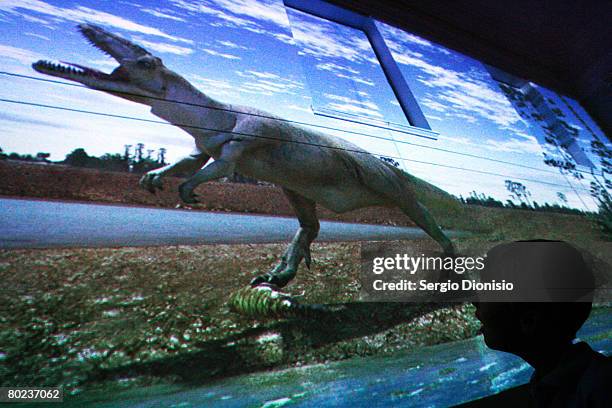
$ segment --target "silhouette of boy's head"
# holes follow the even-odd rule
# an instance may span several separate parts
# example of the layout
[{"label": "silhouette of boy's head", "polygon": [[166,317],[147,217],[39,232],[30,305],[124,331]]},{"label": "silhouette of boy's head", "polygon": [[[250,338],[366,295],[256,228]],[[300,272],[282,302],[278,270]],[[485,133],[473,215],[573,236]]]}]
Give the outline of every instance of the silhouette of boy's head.
[{"label": "silhouette of boy's head", "polygon": [[494,292],[484,292],[479,294],[479,302],[475,302],[477,318],[481,321],[485,343],[490,348],[513,353],[527,352],[569,343],[575,338],[577,332],[587,318],[591,310],[594,281],[593,275],[578,250],[565,242],[537,240],[538,241],[519,241],[494,247],[487,254],[481,281],[504,280],[514,283],[515,291],[502,294]]}]

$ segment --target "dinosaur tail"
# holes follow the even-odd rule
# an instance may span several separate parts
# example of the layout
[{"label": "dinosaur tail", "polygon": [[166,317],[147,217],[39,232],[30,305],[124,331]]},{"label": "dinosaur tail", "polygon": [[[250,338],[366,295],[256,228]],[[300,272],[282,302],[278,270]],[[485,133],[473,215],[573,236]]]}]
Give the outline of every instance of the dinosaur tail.
[{"label": "dinosaur tail", "polygon": [[458,198],[438,187],[389,164],[385,163],[390,168],[403,180],[404,180],[415,193],[418,201],[426,207],[435,218],[439,224],[446,228],[461,228],[466,214],[466,208],[464,204],[460,202]]}]

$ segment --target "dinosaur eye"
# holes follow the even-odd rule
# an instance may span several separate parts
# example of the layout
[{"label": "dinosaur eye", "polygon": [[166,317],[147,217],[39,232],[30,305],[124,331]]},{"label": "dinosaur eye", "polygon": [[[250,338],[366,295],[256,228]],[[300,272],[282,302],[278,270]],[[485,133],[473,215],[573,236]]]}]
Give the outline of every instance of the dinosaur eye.
[{"label": "dinosaur eye", "polygon": [[138,62],[138,65],[142,68],[146,69],[150,69],[154,66],[153,65],[150,61],[144,60],[142,60]]}]

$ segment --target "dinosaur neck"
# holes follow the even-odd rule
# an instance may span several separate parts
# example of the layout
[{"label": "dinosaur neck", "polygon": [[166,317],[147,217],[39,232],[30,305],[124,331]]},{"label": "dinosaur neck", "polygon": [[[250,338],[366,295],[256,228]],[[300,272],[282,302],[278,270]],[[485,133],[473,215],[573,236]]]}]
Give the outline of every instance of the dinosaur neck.
[{"label": "dinosaur neck", "polygon": [[156,100],[151,103],[151,112],[157,116],[183,129],[194,136],[207,136],[232,130],[236,121],[236,115],[229,111],[229,106],[214,100],[198,90],[182,77],[178,77],[169,82],[164,100]]}]

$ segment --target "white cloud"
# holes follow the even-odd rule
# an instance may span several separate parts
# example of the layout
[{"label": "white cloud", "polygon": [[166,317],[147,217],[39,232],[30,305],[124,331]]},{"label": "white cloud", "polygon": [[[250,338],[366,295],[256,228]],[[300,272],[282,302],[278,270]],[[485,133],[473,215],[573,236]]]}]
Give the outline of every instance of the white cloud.
[{"label": "white cloud", "polygon": [[0,4],[0,11],[6,12],[22,16],[29,16],[16,10],[24,10],[31,11],[49,16],[61,20],[75,22],[91,22],[138,33],[166,38],[172,41],[191,43],[193,41],[186,39],[170,35],[156,28],[140,24],[122,17],[101,11],[82,6],[74,8],[67,8],[57,7],[40,0],[3,0]]},{"label": "white cloud", "polygon": [[348,72],[356,75],[361,73],[357,70],[351,67],[339,65],[334,63],[328,62],[325,63],[320,63],[315,66],[315,68],[320,70],[329,71],[336,73],[341,72]]},{"label": "white cloud", "polygon": [[469,123],[473,124],[478,122],[478,119],[472,115],[469,115],[465,113],[455,112],[450,112],[445,115],[448,117],[455,117],[461,119],[463,119]]},{"label": "white cloud", "polygon": [[46,36],[34,33],[29,32],[24,34],[25,35],[30,36],[32,37],[41,39],[46,41],[50,41],[50,38],[46,37]]},{"label": "white cloud", "polygon": [[425,47],[431,47],[434,45],[432,43],[422,38],[404,31],[400,29],[383,23],[377,22],[377,26],[382,32],[383,36],[392,38],[397,41],[401,43],[408,43]]},{"label": "white cloud", "polygon": [[162,53],[167,53],[179,55],[189,55],[193,53],[193,49],[185,47],[163,43],[148,41],[141,39],[136,39],[138,43],[146,48]]},{"label": "white cloud", "polygon": [[[276,79],[280,78],[279,75],[272,73],[268,72],[264,72],[249,70],[250,71],[246,71],[247,76],[253,76],[258,78],[269,79]],[[240,75],[242,74],[238,71],[236,72]]]},{"label": "white cloud", "polygon": [[524,154],[541,154],[542,152],[541,146],[534,140],[530,141],[513,138],[508,138],[510,139],[501,141],[499,140],[490,139],[479,141],[479,146],[490,151],[499,152],[508,152]]},{"label": "white cloud", "polygon": [[444,105],[439,102],[431,100],[432,99],[422,99],[419,104],[429,107],[429,108],[438,112],[446,112],[448,107]]},{"label": "white cloud", "polygon": [[217,43],[227,48],[235,49],[239,49],[248,50],[249,48],[245,46],[237,44],[231,41],[227,40],[216,40]]},{"label": "white cloud", "polygon": [[241,90],[253,91],[260,92],[267,95],[271,95],[275,93],[287,93],[292,94],[292,91],[295,87],[290,84],[284,83],[275,82],[267,80],[260,80],[256,82],[244,82],[241,87]]},{"label": "white cloud", "polygon": [[542,147],[538,142],[536,138],[532,136],[520,139],[514,137],[510,137],[504,140],[488,138],[479,139],[477,144],[473,139],[462,136],[458,136],[440,135],[437,140],[447,143],[466,146],[472,149],[483,149],[492,152],[497,152],[527,154],[542,154]]},{"label": "white cloud", "polygon": [[287,105],[286,108],[290,109],[307,113],[311,114],[313,113],[311,109],[307,107],[297,105],[293,104],[289,104],[291,105]]},{"label": "white cloud", "polygon": [[331,103],[325,106],[330,109],[348,113],[356,114],[361,115],[374,116],[379,118],[383,118],[383,115],[379,112],[375,110],[369,109],[365,107],[353,105],[348,103]]},{"label": "white cloud", "polygon": [[[299,12],[291,11],[291,29],[295,39],[304,54],[310,55],[320,58],[324,57],[341,59],[353,62],[371,62],[371,48],[368,53],[362,49],[359,41],[359,37],[355,36],[344,36],[339,34],[335,29],[335,23],[319,19]],[[331,65],[326,67],[334,69]]]},{"label": "white cloud", "polygon": [[271,36],[284,43],[291,45],[295,45],[295,41],[293,37],[284,33],[270,33]]},{"label": "white cloud", "polygon": [[247,71],[236,71],[237,75],[248,80],[241,84],[240,89],[241,92],[261,94],[268,96],[281,93],[295,95],[295,91],[302,89],[304,87],[302,83],[289,78],[284,78],[277,74],[269,72],[249,70]]},{"label": "white cloud", "polygon": [[373,116],[379,118],[384,118],[377,104],[368,100],[358,100],[346,96],[324,93],[324,96],[328,99],[336,102],[330,102],[325,105],[326,108],[343,112],[360,115]]},{"label": "white cloud", "polygon": [[468,74],[439,66],[431,64],[423,58],[418,58],[405,53],[394,52],[394,58],[400,64],[409,65],[418,69],[426,75],[426,79],[416,79],[435,90],[437,97],[435,101],[427,100],[420,102],[432,109],[442,112],[452,109],[452,110],[469,114],[476,114],[503,127],[508,128],[522,120],[511,104],[503,94],[485,82],[478,79],[471,78]]},{"label": "white cloud", "polygon": [[190,74],[186,77],[202,84],[207,88],[212,88],[218,90],[227,90],[234,89],[234,86],[227,81],[223,80],[207,78],[197,74]]},{"label": "white cloud", "polygon": [[184,0],[171,0],[174,5],[193,14],[203,14],[215,17],[217,20],[208,24],[214,27],[227,27],[243,29],[258,34],[270,36],[281,42],[292,45],[296,43],[293,38],[288,32],[289,23],[285,9],[282,3],[277,0],[210,0],[206,3],[197,3]]},{"label": "white cloud", "polygon": [[234,60],[239,60],[242,58],[241,57],[234,55],[226,53],[218,52],[218,51],[206,48],[202,48],[201,50],[211,55],[227,59]]},{"label": "white cloud", "polygon": [[21,17],[27,21],[32,23],[39,24],[40,24],[48,28],[52,28],[51,22],[40,18],[23,14]]},{"label": "white cloud", "polygon": [[363,84],[369,86],[374,86],[375,84],[373,81],[355,76],[346,75],[341,73],[339,73],[335,75],[338,76],[336,77],[347,79],[357,83]]},{"label": "white cloud", "polygon": [[355,105],[360,105],[371,110],[379,111],[379,107],[375,103],[370,101],[358,100],[348,97],[334,94],[324,93],[324,96],[329,99],[332,100]]},{"label": "white cloud", "polygon": [[172,15],[156,9],[143,8],[140,10],[156,17],[168,19],[172,20],[177,21],[185,22],[186,20],[180,17]]},{"label": "white cloud", "polygon": [[465,137],[452,136],[444,135],[439,135],[438,140],[455,144],[468,146],[472,147],[474,146],[474,142],[472,139]]},{"label": "white cloud", "polygon": [[101,59],[91,60],[89,62],[90,66],[94,67],[98,67],[102,69],[106,68],[113,69],[117,67],[117,62],[109,57],[109,58],[105,59]]},{"label": "white cloud", "polygon": [[277,1],[251,0],[212,0],[207,3],[197,3],[184,0],[172,0],[173,4],[178,7],[196,13],[211,15],[233,26],[245,28],[261,28],[260,22],[267,22],[278,26],[285,27],[289,25],[283,4]]},{"label": "white cloud", "polygon": [[43,59],[48,59],[48,57],[38,53],[28,50],[20,48],[0,44],[0,56],[10,59],[15,60],[25,65],[29,65],[38,60]]},{"label": "white cloud", "polygon": [[232,84],[225,80],[207,78],[196,74],[190,74],[186,76],[190,81],[194,85],[203,92],[213,97],[222,98],[228,97],[237,98],[239,90]]},{"label": "white cloud", "polygon": [[472,123],[479,117],[496,124],[502,129],[515,132],[514,126],[522,120],[506,97],[497,89],[486,81],[487,75],[480,70],[471,69],[467,72],[463,72],[430,63],[423,54],[413,50],[416,46],[450,55],[449,51],[421,38],[384,24],[379,24],[395,60],[400,64],[410,66],[419,70],[419,74],[411,74],[418,81],[435,90],[436,97],[431,96],[424,98],[419,102],[435,111],[442,112],[467,120]]},{"label": "white cloud", "polygon": [[279,1],[251,0],[213,0],[217,5],[237,15],[247,16],[257,20],[269,22],[279,26],[285,27],[289,24],[286,14],[284,5]]}]

